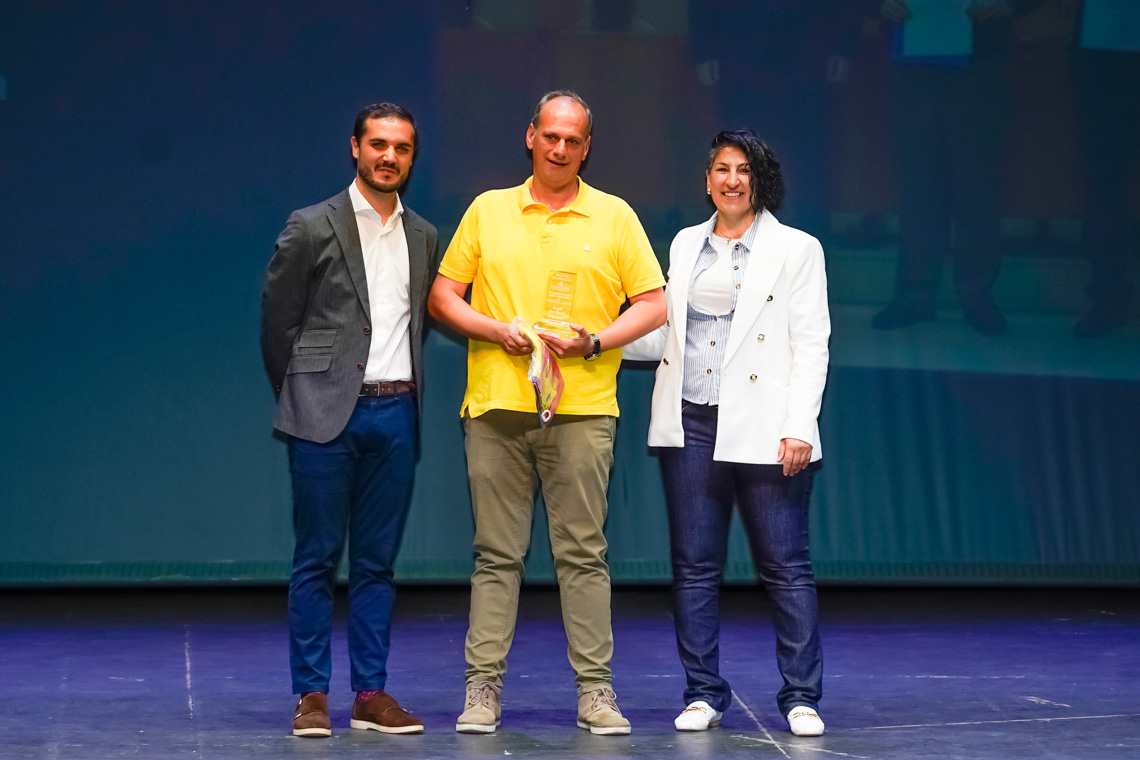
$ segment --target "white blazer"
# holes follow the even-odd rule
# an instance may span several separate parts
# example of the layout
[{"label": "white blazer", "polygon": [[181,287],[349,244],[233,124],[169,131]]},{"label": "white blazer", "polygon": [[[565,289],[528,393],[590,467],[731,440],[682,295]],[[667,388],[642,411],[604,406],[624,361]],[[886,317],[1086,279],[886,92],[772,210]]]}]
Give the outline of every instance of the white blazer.
[{"label": "white blazer", "polygon": [[[817,422],[827,375],[830,326],[823,251],[819,241],[804,232],[780,224],[769,212],[763,211],[733,316],[721,372],[718,423],[713,459],[720,461],[776,465],[781,438],[797,438],[812,445],[811,462],[822,458]],[[668,316],[664,327],[624,347],[623,359],[661,361],[656,371],[648,444],[657,447],[684,447],[681,413],[689,282],[702,245],[707,222],[680,230],[671,246],[666,296]]]}]

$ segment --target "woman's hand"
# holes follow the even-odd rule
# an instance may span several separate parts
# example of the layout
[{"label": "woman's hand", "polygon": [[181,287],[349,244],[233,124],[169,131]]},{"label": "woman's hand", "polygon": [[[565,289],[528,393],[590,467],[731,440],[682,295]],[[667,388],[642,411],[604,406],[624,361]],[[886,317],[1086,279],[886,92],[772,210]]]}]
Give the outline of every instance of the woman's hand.
[{"label": "woman's hand", "polygon": [[809,464],[812,451],[812,446],[806,442],[795,438],[783,438],[780,444],[777,461],[783,463],[783,474],[790,477],[796,475]]}]

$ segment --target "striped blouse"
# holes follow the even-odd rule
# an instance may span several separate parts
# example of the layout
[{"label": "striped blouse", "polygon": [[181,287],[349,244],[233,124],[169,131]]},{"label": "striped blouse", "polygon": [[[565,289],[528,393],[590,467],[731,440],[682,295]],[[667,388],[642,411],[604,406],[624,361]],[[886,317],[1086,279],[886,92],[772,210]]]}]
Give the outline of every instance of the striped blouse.
[{"label": "striped blouse", "polygon": [[690,276],[687,312],[686,341],[682,398],[693,403],[708,405],[718,405],[721,372],[726,344],[737,299],[762,214],[757,214],[752,224],[740,240],[731,243],[732,277],[732,296],[729,311],[718,314],[707,314],[697,309],[693,303],[694,285],[699,275],[715,263],[719,255],[711,240],[717,220],[715,213],[706,226],[703,237],[704,243]]}]

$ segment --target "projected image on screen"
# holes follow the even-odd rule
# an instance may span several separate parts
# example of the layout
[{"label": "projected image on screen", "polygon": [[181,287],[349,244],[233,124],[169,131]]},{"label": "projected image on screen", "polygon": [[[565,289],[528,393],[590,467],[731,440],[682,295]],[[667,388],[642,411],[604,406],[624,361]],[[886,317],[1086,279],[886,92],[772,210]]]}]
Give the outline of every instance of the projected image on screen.
[{"label": "projected image on screen", "polygon": [[[789,195],[779,218],[816,234],[827,244],[832,301],[838,313],[833,361],[845,365],[1124,378],[1140,373],[1131,270],[1135,267],[1135,221],[1140,205],[1136,141],[1127,136],[1140,125],[1135,99],[1118,96],[1137,85],[1137,54],[1127,51],[1127,3],[1090,3],[1083,13],[1073,3],[1027,0],[992,7],[963,0],[763,2],[720,0],[679,4],[646,3],[570,4],[577,12],[543,14],[527,3],[483,2],[454,17],[441,35],[441,110],[476,114],[490,129],[495,149],[466,156],[463,121],[447,121],[443,170],[435,183],[449,209],[483,188],[509,182],[515,114],[525,111],[528,96],[552,82],[574,81],[597,106],[599,136],[589,171],[596,183],[632,201],[661,251],[678,228],[706,217],[712,208],[691,191],[701,172],[700,146],[712,129],[749,125],[771,145],[784,166]],[[1104,27],[1112,17],[1112,53],[1082,41],[1082,28]],[[749,42],[746,56],[724,44],[729,27]],[[471,60],[489,61],[477,70],[466,64]]]}]

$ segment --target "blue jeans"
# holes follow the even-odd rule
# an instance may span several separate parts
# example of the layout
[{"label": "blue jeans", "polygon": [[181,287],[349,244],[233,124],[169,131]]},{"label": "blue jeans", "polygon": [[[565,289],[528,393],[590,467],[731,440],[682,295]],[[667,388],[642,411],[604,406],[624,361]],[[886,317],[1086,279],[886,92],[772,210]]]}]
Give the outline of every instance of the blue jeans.
[{"label": "blue jeans", "polygon": [[684,447],[659,449],[670,528],[675,623],[679,655],[686,672],[685,702],[701,700],[723,712],[733,700],[729,683],[719,674],[719,592],[727,557],[728,536],[734,501],[738,503],[757,574],[770,599],[777,644],[777,662],[785,684],[776,697],[782,715],[799,705],[817,708],[822,686],[822,651],[819,634],[816,589],[809,556],[808,507],[813,471],[811,466],[792,477],[783,476],[782,465],[757,465],[713,461],[717,424],[717,408],[683,402]]},{"label": "blue jeans", "polygon": [[288,447],[293,486],[295,549],[289,592],[290,657],[293,692],[328,691],[331,669],[331,627],[337,571],[347,537],[349,546],[349,607],[348,637],[352,690],[383,689],[387,678],[386,664],[390,643],[390,622],[395,593],[392,571],[410,503],[415,463],[417,416],[414,398],[409,394],[378,398],[360,398],[344,430],[330,442],[322,444],[290,437]]}]

